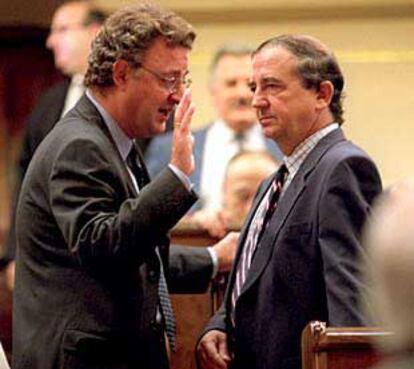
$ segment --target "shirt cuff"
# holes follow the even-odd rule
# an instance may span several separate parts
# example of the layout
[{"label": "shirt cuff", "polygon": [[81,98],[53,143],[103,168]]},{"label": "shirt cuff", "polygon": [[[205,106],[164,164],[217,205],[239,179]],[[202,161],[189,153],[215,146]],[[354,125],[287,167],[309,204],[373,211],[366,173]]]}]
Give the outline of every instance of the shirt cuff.
[{"label": "shirt cuff", "polygon": [[216,252],[213,247],[207,247],[207,251],[208,251],[211,257],[212,261],[212,266],[213,264],[211,279],[214,279],[216,276],[218,272],[219,267],[219,263],[218,258]]},{"label": "shirt cuff", "polygon": [[190,193],[191,191],[193,186],[188,176],[173,164],[168,164],[168,166],[172,171],[178,178],[183,184]]}]

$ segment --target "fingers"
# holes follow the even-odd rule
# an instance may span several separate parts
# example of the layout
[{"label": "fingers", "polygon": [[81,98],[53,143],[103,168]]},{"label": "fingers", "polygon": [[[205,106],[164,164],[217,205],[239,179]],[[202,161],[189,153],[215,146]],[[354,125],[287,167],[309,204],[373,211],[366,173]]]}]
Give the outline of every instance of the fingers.
[{"label": "fingers", "polygon": [[226,340],[226,336],[223,332],[217,331],[210,331],[202,338],[197,348],[197,353],[201,368],[206,369],[227,369],[230,361],[230,356],[228,352]]},{"label": "fingers", "polygon": [[194,138],[191,133],[190,126],[191,121],[194,111],[194,106],[191,101],[191,95],[189,90],[187,88],[176,110],[175,117],[172,148],[171,163],[172,164],[183,172],[187,176],[191,175],[194,169],[194,158],[192,150],[194,143]]},{"label": "fingers", "polygon": [[190,130],[190,125],[191,121],[195,108],[192,102],[191,97],[191,92],[187,88],[180,102],[177,107],[175,114],[175,120],[174,127],[184,132]]},{"label": "fingers", "polygon": [[218,348],[219,356],[228,364],[230,364],[231,359],[227,344],[227,340],[222,340],[218,342]]}]

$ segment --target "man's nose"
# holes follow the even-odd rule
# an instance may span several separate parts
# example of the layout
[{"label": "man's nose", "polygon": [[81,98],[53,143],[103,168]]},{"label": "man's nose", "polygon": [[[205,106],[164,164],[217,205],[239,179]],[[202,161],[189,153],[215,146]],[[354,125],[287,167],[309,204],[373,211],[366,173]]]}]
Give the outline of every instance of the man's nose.
[{"label": "man's nose", "polygon": [[181,99],[183,96],[186,88],[184,84],[179,84],[171,93],[169,96],[169,99],[173,102],[177,104],[178,104]]},{"label": "man's nose", "polygon": [[267,106],[267,100],[256,91],[253,95],[252,102],[252,104],[253,108],[258,109],[259,109],[263,108]]},{"label": "man's nose", "polygon": [[46,45],[47,49],[52,49],[53,45],[53,34],[51,33],[50,32],[46,40]]}]

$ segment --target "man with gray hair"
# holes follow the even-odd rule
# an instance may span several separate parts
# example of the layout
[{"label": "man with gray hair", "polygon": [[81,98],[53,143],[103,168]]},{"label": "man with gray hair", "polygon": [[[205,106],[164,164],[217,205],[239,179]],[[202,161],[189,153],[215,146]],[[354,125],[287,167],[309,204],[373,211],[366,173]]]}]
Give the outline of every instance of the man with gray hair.
[{"label": "man with gray hair", "polygon": [[[189,91],[188,58],[195,36],[192,27],[177,15],[150,4],[122,8],[108,19],[94,41],[85,78],[86,93],[40,145],[33,158],[23,183],[17,213],[18,246],[17,250],[13,337],[14,369],[103,369],[168,368],[167,345],[175,348],[175,324],[166,284],[169,277],[168,255],[169,247],[168,232],[197,199],[188,179],[194,168],[190,122],[194,109]],[[151,183],[135,140],[164,132],[166,119],[176,107],[171,162]],[[173,273],[177,280],[181,273]]]},{"label": "man with gray hair", "polygon": [[344,81],[340,68],[332,52],[320,40],[304,35],[283,35],[264,41],[252,55],[253,75],[251,85],[254,107],[264,134],[278,143],[284,155],[283,163],[274,175],[262,183],[241,233],[238,249],[223,304],[208,324],[198,345],[198,360],[203,369],[225,368],[240,369],[301,369],[300,339],[302,330],[309,321],[317,319],[334,326],[365,325],[365,319],[357,304],[362,286],[359,259],[363,251],[360,240],[361,229],[369,213],[372,202],[381,190],[381,181],[376,166],[366,153],[346,139],[340,126],[343,122],[341,98]]}]

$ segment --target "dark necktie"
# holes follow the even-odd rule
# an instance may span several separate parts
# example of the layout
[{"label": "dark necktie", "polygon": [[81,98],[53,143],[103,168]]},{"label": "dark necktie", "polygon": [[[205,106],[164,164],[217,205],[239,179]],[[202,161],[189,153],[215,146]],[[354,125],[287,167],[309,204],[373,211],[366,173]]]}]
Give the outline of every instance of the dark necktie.
[{"label": "dark necktie", "polygon": [[276,207],[283,185],[287,171],[285,164],[282,164],[281,166],[274,176],[267,194],[262,201],[258,208],[249,228],[245,243],[238,262],[236,272],[236,276],[231,297],[232,298],[231,305],[232,306],[231,317],[234,325],[234,317],[235,305],[245,281],[255,252],[261,237]]},{"label": "dark necktie", "polygon": [[134,143],[131,148],[126,160],[128,166],[135,178],[137,182],[138,188],[141,190],[149,181],[149,177],[146,169],[142,166],[141,162],[141,158],[135,143]]},{"label": "dark necktie", "polygon": [[[175,319],[170,299],[162,262],[157,246],[155,251],[158,257],[160,264],[160,272],[158,288],[159,305],[161,311],[160,311],[164,319],[165,327],[165,332],[169,341],[172,351],[175,351],[176,347],[176,326]],[[126,161],[137,182],[140,191],[150,181],[148,173],[142,163],[141,155],[138,148],[133,144]]]}]

